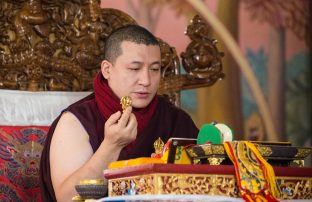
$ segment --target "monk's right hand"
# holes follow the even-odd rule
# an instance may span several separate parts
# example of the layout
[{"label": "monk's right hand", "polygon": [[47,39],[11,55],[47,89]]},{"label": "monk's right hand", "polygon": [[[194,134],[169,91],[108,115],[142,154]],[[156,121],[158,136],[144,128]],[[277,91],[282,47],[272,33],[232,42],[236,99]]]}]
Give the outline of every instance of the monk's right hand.
[{"label": "monk's right hand", "polygon": [[137,124],[138,124],[135,116],[132,112],[132,108],[131,106],[126,108],[126,110],[122,113],[119,111],[111,115],[107,121],[106,120],[104,132],[105,132],[104,142],[108,144],[109,145],[117,147],[122,149],[124,147],[136,139],[137,133]]}]

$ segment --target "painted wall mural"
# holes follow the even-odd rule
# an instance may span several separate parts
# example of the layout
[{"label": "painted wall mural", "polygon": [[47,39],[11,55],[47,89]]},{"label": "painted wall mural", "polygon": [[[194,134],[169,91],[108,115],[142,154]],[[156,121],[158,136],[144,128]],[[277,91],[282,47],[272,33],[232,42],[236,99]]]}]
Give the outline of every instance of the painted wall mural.
[{"label": "painted wall mural", "polygon": [[[256,30],[261,32],[255,40],[257,44],[250,42],[246,43],[242,46],[243,50],[255,73],[269,104],[270,110],[273,117],[275,127],[281,141],[290,141],[296,145],[311,145],[311,115],[311,109],[309,101],[309,97],[311,94],[311,83],[308,78],[308,74],[310,61],[310,53],[309,48],[311,44],[309,37],[309,1],[263,1],[253,0],[251,1],[242,1],[241,9],[246,9],[249,11],[243,16],[250,19],[250,23]],[[257,115],[257,108],[253,106],[254,102],[249,97],[249,93],[243,80],[242,82],[245,124],[245,135],[248,135],[248,125]],[[256,137],[254,128],[250,128],[253,134],[255,139],[263,137],[260,126]],[[248,31],[243,28],[242,33]],[[247,28],[248,25],[241,24]],[[246,34],[244,38],[249,38]],[[239,38],[243,41],[245,39]]]}]

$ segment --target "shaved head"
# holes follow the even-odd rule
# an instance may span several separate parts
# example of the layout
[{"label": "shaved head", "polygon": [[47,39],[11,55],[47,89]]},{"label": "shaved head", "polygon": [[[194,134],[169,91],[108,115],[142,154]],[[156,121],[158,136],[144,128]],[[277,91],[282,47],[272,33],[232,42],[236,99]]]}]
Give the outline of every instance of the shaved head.
[{"label": "shaved head", "polygon": [[104,51],[105,51],[104,55],[104,59],[114,64],[118,56],[122,55],[121,43],[125,41],[133,42],[137,44],[150,45],[154,45],[159,46],[158,40],[156,38],[153,34],[146,29],[140,26],[136,25],[129,25],[122,27],[115,30],[106,38]]}]

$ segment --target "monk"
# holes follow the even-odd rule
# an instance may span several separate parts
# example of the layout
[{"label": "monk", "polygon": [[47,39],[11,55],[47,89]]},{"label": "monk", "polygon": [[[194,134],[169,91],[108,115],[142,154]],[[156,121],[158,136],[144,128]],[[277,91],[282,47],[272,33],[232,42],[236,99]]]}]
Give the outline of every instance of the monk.
[{"label": "monk", "polygon": [[[103,178],[103,171],[112,161],[144,157],[150,157],[154,151],[153,144],[159,137],[165,142],[171,137],[197,138],[198,129],[188,114],[182,110],[176,107],[164,98],[156,94],[161,79],[161,54],[159,44],[156,38],[144,28],[136,25],[130,25],[115,30],[105,41],[105,57],[101,64],[101,70],[94,80],[94,93],[73,104],[63,111],[51,126],[47,136],[41,159],[40,174],[43,201],[70,201],[77,193],[74,186],[84,179],[96,179]],[[120,104],[120,99],[124,96],[130,96],[133,104],[123,111]]]}]

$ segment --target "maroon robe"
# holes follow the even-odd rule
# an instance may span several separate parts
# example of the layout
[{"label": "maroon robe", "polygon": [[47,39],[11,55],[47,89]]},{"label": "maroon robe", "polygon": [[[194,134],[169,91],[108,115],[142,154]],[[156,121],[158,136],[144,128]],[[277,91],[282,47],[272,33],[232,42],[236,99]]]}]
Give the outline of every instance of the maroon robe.
[{"label": "maroon robe", "polygon": [[[150,157],[154,150],[153,144],[156,139],[160,138],[165,142],[171,137],[197,138],[198,133],[198,129],[188,114],[176,107],[171,103],[162,97],[159,97],[157,106],[155,112],[144,130],[137,137],[131,151],[124,148],[119,155],[119,160],[129,159],[141,157]],[[94,152],[98,149],[104,138],[104,125],[105,121],[96,104],[94,94],[92,94],[73,104],[63,111],[68,111],[74,114],[82,124],[89,135],[90,143]],[[45,146],[42,153],[40,165],[40,178],[43,201],[56,201],[55,195],[51,179],[49,153],[51,140],[56,126],[60,118],[61,114],[52,124],[46,138]]]}]

